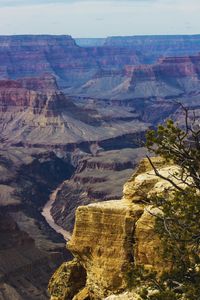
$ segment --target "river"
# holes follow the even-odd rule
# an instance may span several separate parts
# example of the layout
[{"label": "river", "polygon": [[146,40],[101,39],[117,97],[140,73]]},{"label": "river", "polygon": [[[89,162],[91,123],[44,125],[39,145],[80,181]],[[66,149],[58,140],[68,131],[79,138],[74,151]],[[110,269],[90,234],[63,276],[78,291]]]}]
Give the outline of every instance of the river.
[{"label": "river", "polygon": [[49,198],[49,200],[45,205],[43,208],[42,213],[42,214],[45,218],[50,227],[54,229],[57,232],[61,234],[66,241],[67,241],[70,239],[71,235],[71,233],[65,230],[60,226],[56,224],[51,214],[51,210],[52,206],[56,199],[57,193],[61,190],[62,186],[65,183],[62,183],[57,189],[52,192]]}]

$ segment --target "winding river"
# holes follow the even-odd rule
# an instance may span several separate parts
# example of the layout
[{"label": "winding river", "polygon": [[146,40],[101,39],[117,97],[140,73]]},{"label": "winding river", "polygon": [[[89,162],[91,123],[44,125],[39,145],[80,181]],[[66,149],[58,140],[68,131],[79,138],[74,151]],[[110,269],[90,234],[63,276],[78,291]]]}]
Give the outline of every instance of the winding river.
[{"label": "winding river", "polygon": [[71,233],[65,230],[60,226],[56,224],[51,214],[51,210],[52,206],[56,199],[57,193],[61,190],[62,186],[65,183],[62,183],[57,189],[52,192],[49,198],[49,200],[45,205],[43,208],[42,213],[42,214],[45,218],[50,227],[54,229],[56,232],[61,234],[66,241],[67,241],[70,239],[71,235]]}]

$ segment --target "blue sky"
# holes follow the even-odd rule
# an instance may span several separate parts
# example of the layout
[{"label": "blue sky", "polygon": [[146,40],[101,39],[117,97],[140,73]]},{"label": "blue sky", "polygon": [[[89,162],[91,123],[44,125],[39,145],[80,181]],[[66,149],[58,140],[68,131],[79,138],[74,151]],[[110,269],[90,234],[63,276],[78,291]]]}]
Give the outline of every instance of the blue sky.
[{"label": "blue sky", "polygon": [[200,33],[200,0],[59,0],[55,1],[51,0],[32,0],[28,1],[22,0],[0,0],[0,34],[69,34],[75,37],[102,37],[116,35],[131,35],[154,34],[195,34]]}]

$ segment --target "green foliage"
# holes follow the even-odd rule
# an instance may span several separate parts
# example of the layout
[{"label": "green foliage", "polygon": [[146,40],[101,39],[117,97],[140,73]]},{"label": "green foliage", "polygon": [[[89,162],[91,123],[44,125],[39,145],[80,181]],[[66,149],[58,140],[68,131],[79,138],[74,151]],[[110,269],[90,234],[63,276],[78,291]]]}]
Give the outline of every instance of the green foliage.
[{"label": "green foliage", "polygon": [[[142,265],[140,266],[135,266],[134,263],[133,263],[128,266],[126,276],[127,285],[130,291],[131,290],[139,286],[142,284],[146,285],[148,283],[150,284],[151,282],[156,281],[156,272],[153,272],[149,270],[146,270]],[[141,292],[144,294],[146,293],[146,289],[145,289]]]},{"label": "green foliage", "polygon": [[150,296],[147,298],[145,299],[152,300],[176,300],[178,299],[177,295],[173,292],[169,290],[170,291],[161,291],[158,293],[154,295]]},{"label": "green foliage", "polygon": [[[193,300],[200,299],[200,260],[199,256],[200,252],[200,144],[199,140],[200,134],[200,130],[195,128],[194,123],[190,125],[188,119],[188,110],[185,109],[186,115],[185,130],[179,128],[172,120],[168,120],[165,125],[159,125],[157,130],[151,130],[147,132],[146,141],[147,148],[155,154],[161,156],[167,161],[172,161],[180,167],[180,173],[172,176],[175,183],[174,187],[175,189],[173,196],[166,196],[167,193],[161,197],[153,197],[152,202],[153,206],[159,208],[161,213],[156,216],[155,229],[163,242],[164,252],[164,258],[171,262],[171,270],[165,273],[160,279],[159,285],[161,288],[158,294],[142,299],[160,300],[176,299]],[[186,185],[184,189],[177,185],[177,176],[179,183]],[[158,177],[160,172],[157,172]]]},{"label": "green foliage", "polygon": [[159,125],[157,130],[149,130],[146,135],[146,147],[156,155],[163,157],[167,161],[172,161],[176,164],[180,166],[182,170],[182,180],[184,183],[186,179],[192,179],[194,184],[193,185],[194,188],[198,188],[200,190],[200,133],[200,129],[194,130],[193,126],[189,126],[186,120],[186,127],[185,131],[179,128],[172,120],[168,120],[165,125]]}]

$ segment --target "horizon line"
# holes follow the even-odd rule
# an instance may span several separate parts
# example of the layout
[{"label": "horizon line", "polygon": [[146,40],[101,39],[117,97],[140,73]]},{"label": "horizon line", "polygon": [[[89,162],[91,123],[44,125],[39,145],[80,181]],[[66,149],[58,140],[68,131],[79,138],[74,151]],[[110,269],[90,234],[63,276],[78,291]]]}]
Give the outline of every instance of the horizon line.
[{"label": "horizon line", "polygon": [[49,33],[14,33],[12,34],[0,34],[0,37],[20,36],[66,36],[70,37],[74,39],[104,39],[112,37],[145,37],[158,36],[162,37],[163,36],[199,36],[200,34],[200,33],[190,33],[192,34],[186,33],[168,34],[165,33],[161,34],[142,34],[124,35],[117,35],[97,36],[88,37],[86,36],[74,36],[70,34],[62,33],[57,34]]}]

